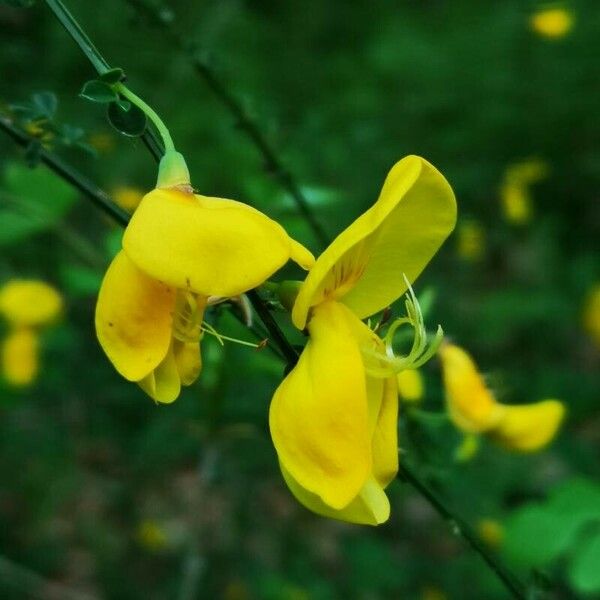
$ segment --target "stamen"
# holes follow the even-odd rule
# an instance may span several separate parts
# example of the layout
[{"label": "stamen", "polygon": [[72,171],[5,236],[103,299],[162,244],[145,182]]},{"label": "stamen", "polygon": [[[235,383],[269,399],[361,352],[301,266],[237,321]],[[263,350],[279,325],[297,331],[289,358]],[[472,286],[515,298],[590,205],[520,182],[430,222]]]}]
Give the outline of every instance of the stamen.
[{"label": "stamen", "polygon": [[239,344],[241,345],[258,349],[264,347],[264,342],[258,343],[254,343],[239,339],[226,336],[220,333],[211,325],[205,321],[202,323],[202,327],[201,331],[215,337],[221,346],[224,346],[224,341],[228,341]]},{"label": "stamen", "polygon": [[196,295],[191,292],[180,290],[177,295],[172,333],[174,338],[185,343],[192,343],[199,342],[202,336],[202,320],[204,309],[204,305],[200,303]]},{"label": "stamen", "polygon": [[[410,284],[404,275],[408,290],[406,296],[405,305],[407,316],[396,319],[390,326],[383,340],[385,348],[385,352],[376,349],[366,348],[361,349],[366,358],[370,359],[366,363],[366,367],[369,374],[376,377],[387,377],[405,370],[411,370],[419,368],[435,355],[443,339],[443,330],[439,324],[433,338],[429,343],[422,312],[418,301]],[[398,329],[404,325],[410,325],[413,329],[413,341],[409,354],[397,356],[394,351],[393,342]]]}]

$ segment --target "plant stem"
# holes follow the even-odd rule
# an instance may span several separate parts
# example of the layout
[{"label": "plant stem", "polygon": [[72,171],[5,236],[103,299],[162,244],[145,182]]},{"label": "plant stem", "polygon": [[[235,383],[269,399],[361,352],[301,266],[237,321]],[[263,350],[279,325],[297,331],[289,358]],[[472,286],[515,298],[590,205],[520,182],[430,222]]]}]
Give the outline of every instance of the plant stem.
[{"label": "plant stem", "polygon": [[174,21],[169,20],[164,11],[160,11],[145,0],[126,0],[137,11],[146,15],[153,24],[161,28],[169,38],[172,43],[188,56],[196,72],[205,82],[216,97],[234,118],[236,124],[248,137],[263,157],[267,171],[278,180],[281,186],[289,193],[296,205],[298,210],[311,228],[317,240],[322,247],[326,247],[331,239],[313,213],[309,203],[296,179],[285,167],[283,162],[270,144],[258,125],[250,116],[243,106],[229,90],[206,60],[200,57],[195,48],[191,45],[179,34]]},{"label": "plant stem", "polygon": [[110,66],[93,44],[87,35],[80,26],[74,17],[66,7],[60,0],[44,0],[48,6],[73,39],[78,45],[98,73],[102,74],[110,70]]},{"label": "plant stem", "polygon": [[[124,227],[128,222],[130,215],[113,202],[108,195],[91,181],[83,176],[67,163],[55,154],[43,148],[39,148],[38,153],[39,159],[54,172],[81,192],[97,206],[108,214]],[[32,143],[32,139],[25,132],[14,126],[7,117],[0,116],[0,130],[6,132],[19,146],[26,147]]]},{"label": "plant stem", "polygon": [[165,152],[175,152],[175,147],[172,138],[168,129],[157,113],[144,101],[130,90],[122,83],[118,83],[113,86],[116,91],[143,111],[152,122],[158,131],[163,141]]},{"label": "plant stem", "polygon": [[397,477],[409,483],[435,510],[449,525],[453,533],[462,537],[467,543],[482,559],[496,575],[513,597],[519,600],[528,600],[522,584],[485,545],[467,523],[451,511],[444,503],[404,462],[400,465]]},{"label": "plant stem", "polygon": [[[53,13],[82,51],[97,72],[100,75],[112,69],[110,65],[103,57],[68,9],[60,0],[44,0]],[[142,108],[156,126],[158,120],[164,128],[164,131],[159,130],[167,147],[167,138],[172,143],[170,134],[156,113],[147,104],[143,103],[146,108],[140,106],[141,99],[125,88],[136,100],[129,98],[129,100]],[[146,145],[150,144],[155,148],[160,147],[155,134],[147,128],[142,137]],[[166,140],[163,132],[166,131],[167,137]]]}]

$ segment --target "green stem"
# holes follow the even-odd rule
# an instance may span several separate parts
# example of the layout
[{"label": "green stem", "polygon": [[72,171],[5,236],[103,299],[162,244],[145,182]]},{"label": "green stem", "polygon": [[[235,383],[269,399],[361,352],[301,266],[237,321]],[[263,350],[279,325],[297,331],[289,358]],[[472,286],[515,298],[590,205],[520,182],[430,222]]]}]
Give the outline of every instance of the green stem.
[{"label": "green stem", "polygon": [[80,26],[74,17],[66,7],[60,0],[44,0],[51,10],[83,52],[99,74],[103,74],[111,69],[110,66],[93,44],[87,35]]},{"label": "green stem", "polygon": [[175,152],[175,148],[173,140],[168,129],[162,120],[152,108],[138,96],[131,91],[122,83],[118,83],[113,86],[116,91],[143,111],[152,122],[162,138],[165,152]]},{"label": "green stem", "polygon": [[444,503],[404,462],[399,467],[398,479],[402,479],[411,485],[435,510],[450,526],[453,533],[462,537],[467,543],[483,560],[503,584],[510,593],[512,597],[518,600],[528,600],[523,585],[485,545],[467,523],[451,511]]}]

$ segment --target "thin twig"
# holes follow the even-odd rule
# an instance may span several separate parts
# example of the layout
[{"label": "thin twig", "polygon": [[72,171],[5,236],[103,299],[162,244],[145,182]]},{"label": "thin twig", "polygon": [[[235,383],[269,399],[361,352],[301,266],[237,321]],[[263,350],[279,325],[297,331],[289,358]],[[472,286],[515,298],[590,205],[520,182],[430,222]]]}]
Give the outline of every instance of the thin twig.
[{"label": "thin twig", "polygon": [[279,181],[281,186],[289,193],[296,205],[298,210],[311,228],[319,244],[324,247],[328,245],[330,237],[312,211],[310,204],[292,173],[286,168],[283,161],[268,141],[266,136],[245,109],[242,103],[234,96],[209,63],[199,55],[196,48],[181,36],[174,23],[168,16],[168,11],[158,10],[156,6],[151,6],[144,0],[126,0],[134,9],[148,18],[151,23],[163,30],[170,42],[180,49],[189,59],[195,71],[205,82],[220,102],[232,115],[238,128],[246,133],[263,158],[266,170]]},{"label": "thin twig", "polygon": [[521,600],[528,600],[523,585],[485,545],[467,523],[450,510],[436,494],[404,462],[400,465],[397,478],[405,481],[418,491],[448,524],[455,535],[460,535],[467,543],[485,562],[501,581],[514,598]]}]

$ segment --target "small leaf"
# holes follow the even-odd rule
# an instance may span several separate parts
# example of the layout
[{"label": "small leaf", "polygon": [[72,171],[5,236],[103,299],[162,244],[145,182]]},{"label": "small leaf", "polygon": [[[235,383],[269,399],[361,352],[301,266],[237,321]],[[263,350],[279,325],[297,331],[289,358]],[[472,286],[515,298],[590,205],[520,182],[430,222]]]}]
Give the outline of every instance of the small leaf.
[{"label": "small leaf", "polygon": [[592,593],[600,591],[600,533],[596,531],[596,534],[583,540],[576,548],[569,570],[569,578],[574,588],[580,592],[585,593]]},{"label": "small leaf", "polygon": [[32,96],[32,103],[38,117],[44,117],[48,119],[52,119],[56,111],[58,103],[57,97],[54,93],[47,91],[37,93]]},{"label": "small leaf", "polygon": [[94,102],[106,104],[113,102],[119,98],[117,94],[108,83],[97,80],[92,80],[85,83],[79,95],[80,97]]},{"label": "small leaf", "polygon": [[119,68],[113,68],[99,76],[97,79],[108,84],[113,85],[123,80],[125,76],[123,69]]},{"label": "small leaf", "polygon": [[140,109],[132,104],[128,110],[124,110],[117,102],[113,102],[108,105],[107,114],[110,123],[115,129],[124,135],[132,137],[139,137],[145,132],[147,120],[145,113]]}]

